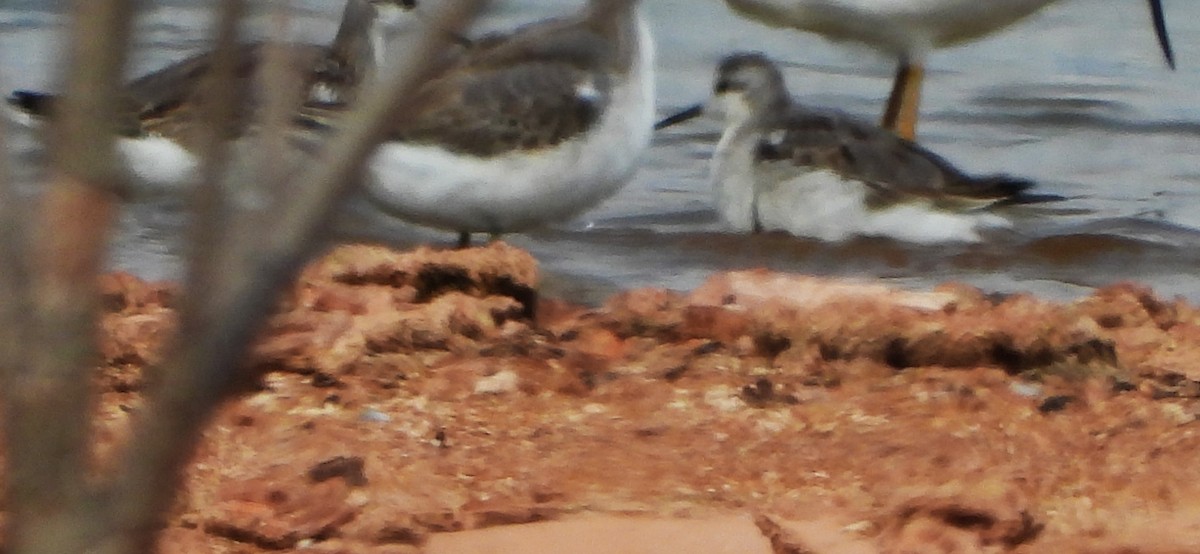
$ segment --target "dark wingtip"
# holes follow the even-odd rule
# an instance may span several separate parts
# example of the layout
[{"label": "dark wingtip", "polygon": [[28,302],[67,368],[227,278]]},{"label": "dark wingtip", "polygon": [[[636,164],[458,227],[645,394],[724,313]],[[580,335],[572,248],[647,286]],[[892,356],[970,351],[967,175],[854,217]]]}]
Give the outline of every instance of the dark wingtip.
[{"label": "dark wingtip", "polygon": [[9,104],[24,112],[35,115],[44,116],[50,113],[54,98],[53,95],[32,91],[18,90],[13,92],[11,96],[6,99]]},{"label": "dark wingtip", "polygon": [[1001,196],[1010,197],[1022,194],[1036,186],[1035,182],[1028,179],[1014,177],[1007,175],[988,175],[977,180],[997,196]]},{"label": "dark wingtip", "polygon": [[687,108],[681,111],[667,117],[661,120],[654,125],[654,130],[659,130],[690,120],[695,118],[703,113],[703,105],[698,104]]},{"label": "dark wingtip", "polygon": [[1175,58],[1166,26],[1165,19],[1165,15],[1161,4],[1161,0],[1148,0],[1150,5],[1152,19],[1156,36],[1169,68],[1173,70],[1176,68]]},{"label": "dark wingtip", "polygon": [[1011,205],[1024,205],[1066,201],[1068,197],[1054,194],[1042,194],[1022,193],[1011,198],[1002,204]]},{"label": "dark wingtip", "polygon": [[979,180],[992,190],[994,196],[1004,198],[996,203],[995,206],[1020,205],[1064,201],[1066,197],[1054,194],[1028,192],[1036,186],[1036,182],[1026,179],[1016,178],[1005,175],[997,175],[985,177]]}]

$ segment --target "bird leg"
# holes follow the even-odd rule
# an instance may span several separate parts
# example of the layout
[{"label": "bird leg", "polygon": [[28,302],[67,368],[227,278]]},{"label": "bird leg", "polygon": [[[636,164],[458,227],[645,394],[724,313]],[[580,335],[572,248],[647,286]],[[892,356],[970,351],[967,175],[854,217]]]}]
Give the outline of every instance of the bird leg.
[{"label": "bird leg", "polygon": [[[460,231],[458,236],[457,249],[465,249],[471,247],[472,239],[472,232]],[[502,237],[502,233],[489,233],[488,238],[488,244],[493,243],[500,240]]]},{"label": "bird leg", "polygon": [[897,68],[893,86],[882,122],[882,126],[909,140],[915,140],[921,90],[924,73],[923,65],[911,63],[906,60],[901,60]]}]

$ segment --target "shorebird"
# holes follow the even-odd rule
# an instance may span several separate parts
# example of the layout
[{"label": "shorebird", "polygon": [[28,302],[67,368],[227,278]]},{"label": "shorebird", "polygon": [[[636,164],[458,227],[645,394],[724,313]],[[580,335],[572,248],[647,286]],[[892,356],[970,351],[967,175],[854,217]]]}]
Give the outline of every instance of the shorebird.
[{"label": "shorebird", "polygon": [[[967,175],[936,154],[887,130],[837,112],[814,110],[792,101],[780,71],[765,55],[741,52],[722,59],[717,71],[712,106],[725,113],[725,127],[710,164],[717,208],[723,220],[737,232],[784,231],[800,236],[835,242],[857,236],[884,236],[915,243],[976,242],[982,229],[1011,226],[1007,219],[984,208],[994,205],[1052,200],[1059,197],[1028,194],[1032,182],[1001,175],[979,177]],[[699,114],[699,109],[688,109],[685,114]]]},{"label": "shorebird", "polygon": [[[931,49],[951,46],[981,38],[1028,16],[1057,0],[725,0],[737,12],[769,25],[791,27],[823,35],[834,40],[858,42],[895,56],[898,61],[893,87],[885,109],[882,124],[908,139],[915,140],[925,55]],[[1157,38],[1168,65],[1174,69],[1174,58],[1166,28],[1160,0],[1148,0]]]},{"label": "shorebird", "polygon": [[654,120],[654,47],[649,28],[639,12],[638,0],[591,0],[574,16],[530,24],[506,35],[489,36],[471,42],[413,95],[408,118],[397,124],[369,160],[365,189],[370,201],[391,215],[417,224],[459,232],[459,246],[468,246],[472,233],[500,234],[521,231],[573,216],[609,197],[630,179],[651,137]]},{"label": "shorebird", "polygon": [[[119,106],[120,126],[116,147],[134,195],[168,193],[194,182],[200,162],[195,155],[196,126],[203,82],[213,62],[212,52],[205,52],[145,75],[128,83],[123,90],[123,105]],[[289,58],[304,79],[307,101],[327,105],[343,105],[351,101],[360,85],[382,66],[386,48],[391,36],[417,23],[417,0],[348,0],[336,37],[330,45],[288,44]],[[247,131],[260,102],[258,89],[253,82],[267,46],[262,42],[239,45],[236,55],[239,97],[244,100],[238,107],[234,135],[240,135]],[[16,91],[7,99],[16,119],[34,128],[53,112],[54,95],[40,92]]]}]

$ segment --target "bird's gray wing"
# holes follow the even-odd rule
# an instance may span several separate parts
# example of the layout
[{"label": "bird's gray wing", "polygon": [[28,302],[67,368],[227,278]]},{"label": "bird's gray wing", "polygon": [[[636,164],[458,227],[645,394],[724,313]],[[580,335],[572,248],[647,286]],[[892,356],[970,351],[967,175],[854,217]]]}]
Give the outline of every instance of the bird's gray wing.
[{"label": "bird's gray wing", "polygon": [[[617,61],[613,47],[594,29],[579,27],[576,17],[535,22],[509,33],[488,35],[457,44],[433,62],[433,75],[406,103],[406,113],[389,132],[388,140],[441,147],[454,152],[482,157],[522,150],[528,151],[551,147],[577,136],[595,124],[610,100],[613,84],[606,71]],[[320,131],[336,125],[337,110],[314,104],[305,107],[297,119],[300,126]]]},{"label": "bird's gray wing", "polygon": [[795,107],[775,127],[764,134],[758,148],[757,158],[766,162],[786,162],[797,166],[828,169],[844,177],[861,182],[871,189],[870,201],[881,206],[917,197],[929,199],[943,205],[964,207],[984,205],[1008,198],[1032,185],[1028,182],[1000,177],[974,178],[965,174],[936,154],[887,130],[854,119],[842,113]]},{"label": "bird's gray wing", "polygon": [[520,150],[535,150],[553,146],[577,136],[595,124],[609,100],[612,85],[606,75],[561,62],[536,60],[502,67],[464,67],[439,76],[420,88],[410,106],[412,113],[392,130],[388,139],[412,143],[438,146],[454,152],[484,157]]},{"label": "bird's gray wing", "polygon": [[[191,57],[133,80],[124,89],[126,109],[135,111],[142,131],[172,136],[194,119],[198,101],[203,93],[203,82],[213,67],[216,53],[209,51]],[[234,55],[235,63],[235,75],[232,85],[236,89],[234,97],[238,99],[235,130],[240,132],[261,104],[263,92],[254,82],[267,49],[261,42],[237,45]],[[337,87],[349,86],[338,60],[332,58],[328,49],[322,46],[302,44],[286,44],[288,58],[294,70],[302,76],[306,90],[314,91],[317,83],[325,83]]]}]

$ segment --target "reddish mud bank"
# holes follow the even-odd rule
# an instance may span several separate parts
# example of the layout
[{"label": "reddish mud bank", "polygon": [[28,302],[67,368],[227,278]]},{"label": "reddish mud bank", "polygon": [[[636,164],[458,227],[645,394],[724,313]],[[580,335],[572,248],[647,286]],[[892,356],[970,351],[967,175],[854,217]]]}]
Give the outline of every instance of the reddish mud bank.
[{"label": "reddish mud bank", "polygon": [[[799,553],[950,552],[1200,552],[1200,480],[1195,478],[1200,445],[1200,310],[1131,284],[1115,285],[1069,305],[1023,296],[995,298],[952,284],[930,293],[756,271],[720,274],[691,294],[646,289],[621,293],[596,310],[536,296],[537,266],[528,254],[502,244],[465,251],[400,253],[363,245],[339,248],[307,268],[245,364],[245,392],[222,408],[206,432],[161,545],[162,552],[727,552]],[[113,274],[103,280],[109,310],[102,327],[100,456],[123,439],[146,375],[173,326],[172,289]]]}]

